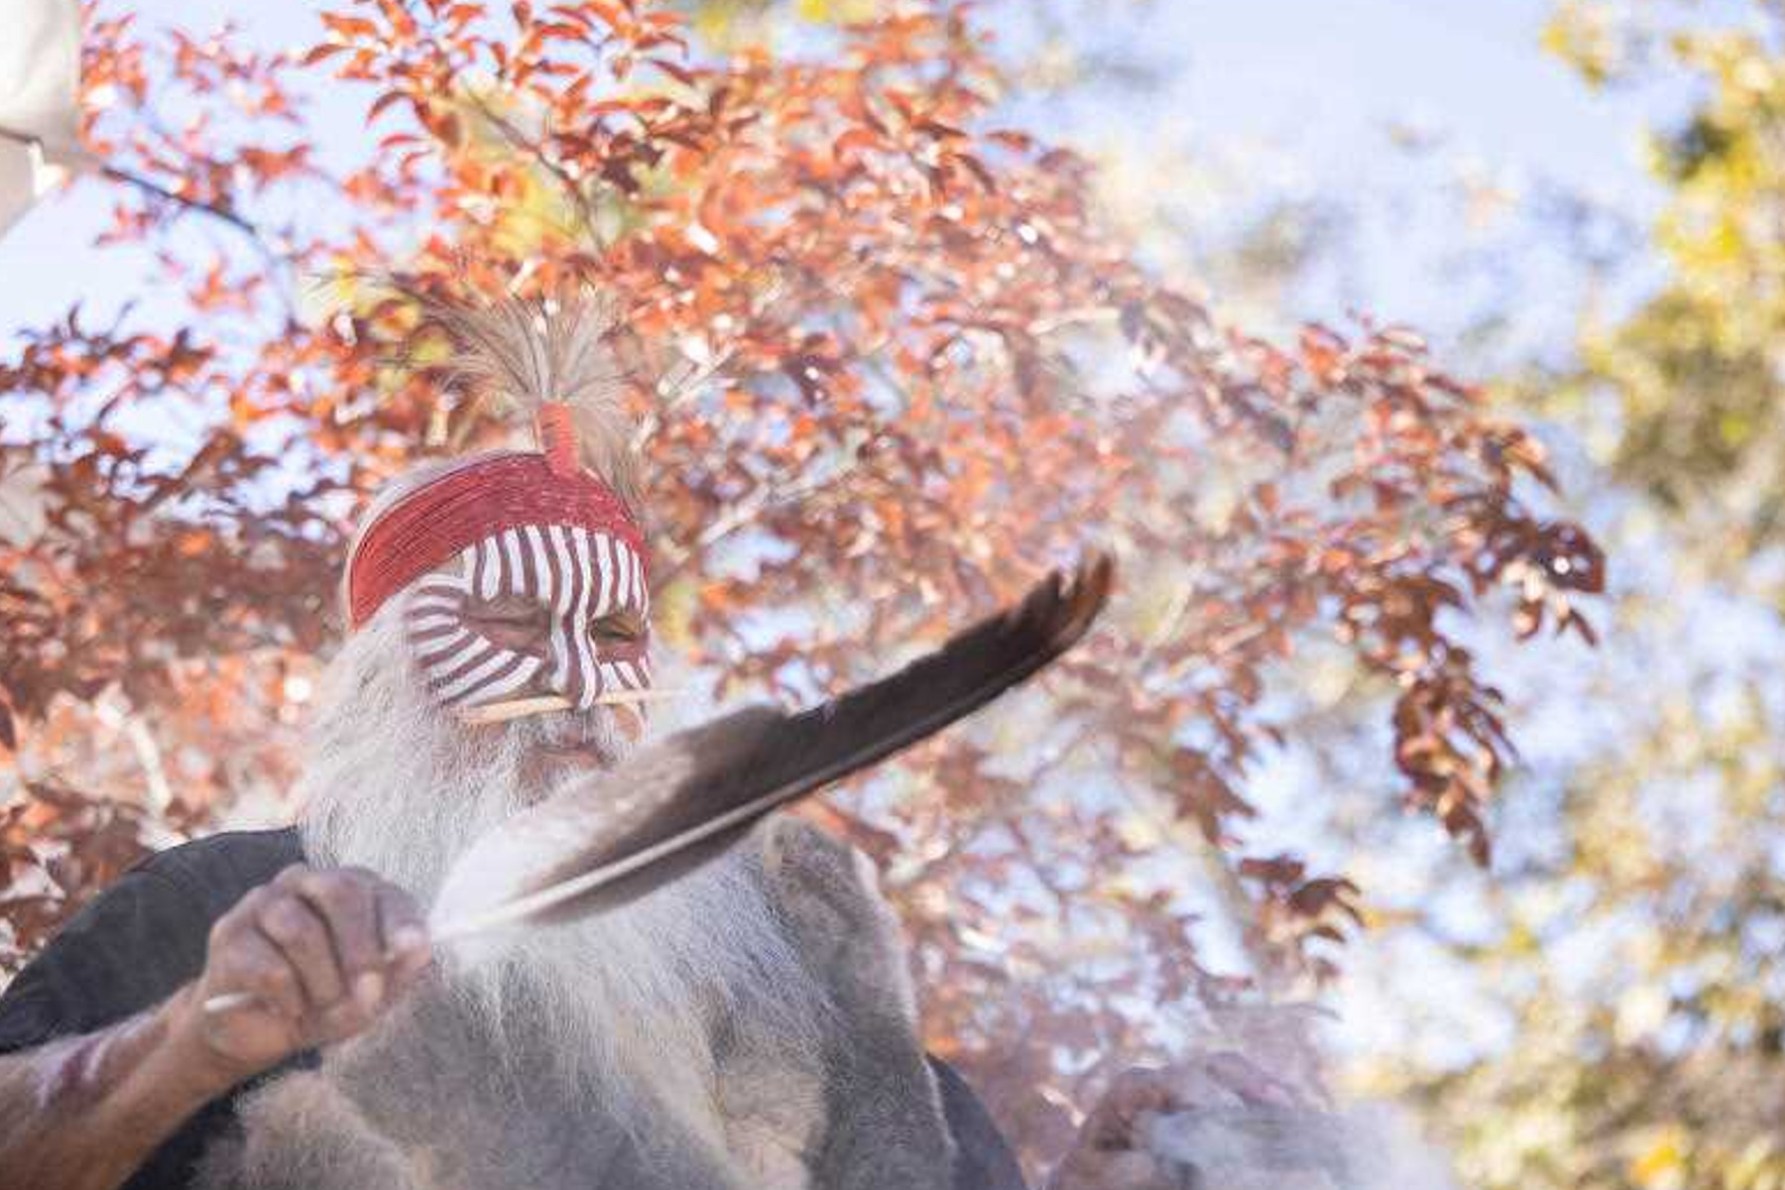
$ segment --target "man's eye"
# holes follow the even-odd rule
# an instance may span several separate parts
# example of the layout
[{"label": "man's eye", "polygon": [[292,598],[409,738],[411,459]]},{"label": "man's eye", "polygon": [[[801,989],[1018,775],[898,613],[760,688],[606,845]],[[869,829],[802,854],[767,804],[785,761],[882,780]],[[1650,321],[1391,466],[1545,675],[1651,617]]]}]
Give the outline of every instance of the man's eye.
[{"label": "man's eye", "polygon": [[591,636],[597,640],[612,641],[629,641],[638,639],[642,629],[635,621],[617,617],[607,617],[592,623],[590,630]]},{"label": "man's eye", "polygon": [[523,624],[543,622],[545,611],[539,604],[515,600],[482,602],[469,609],[471,618],[488,622]]}]

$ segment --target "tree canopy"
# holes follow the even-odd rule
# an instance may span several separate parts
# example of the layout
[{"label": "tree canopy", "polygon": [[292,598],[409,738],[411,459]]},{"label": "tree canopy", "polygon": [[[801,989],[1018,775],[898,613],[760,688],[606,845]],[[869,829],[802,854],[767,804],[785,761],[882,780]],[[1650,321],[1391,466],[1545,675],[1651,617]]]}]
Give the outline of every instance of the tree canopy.
[{"label": "tree canopy", "polygon": [[[19,332],[1,367],[0,733],[11,758],[0,836],[8,967],[145,847],[225,823],[283,816],[314,672],[341,629],[331,596],[352,511],[377,482],[413,461],[513,435],[501,409],[466,401],[390,361],[414,315],[368,280],[385,271],[450,292],[527,292],[578,279],[620,295],[645,366],[632,398],[647,459],[659,647],[718,696],[753,687],[795,700],[869,674],[1021,588],[1040,568],[1093,547],[1117,552],[1122,596],[1110,623],[1035,694],[829,798],[822,815],[880,860],[917,952],[932,1045],[963,1064],[1031,1155],[1059,1146],[1081,1088],[1107,1071],[1241,1021],[1251,988],[1307,986],[1331,974],[1360,891],[1342,875],[1246,847],[1247,777],[1278,735],[1269,702],[1300,650],[1323,641],[1388,697],[1380,804],[1431,813],[1480,862],[1490,853],[1484,811],[1512,752],[1498,692],[1460,633],[1590,632],[1577,600],[1603,585],[1599,547],[1553,505],[1542,448],[1435,361],[1414,331],[1365,322],[1269,342],[1215,319],[1183,277],[1159,276],[1099,220],[1087,161],[1002,119],[1012,84],[987,40],[988,12],[945,0],[831,11],[796,44],[767,45],[649,0],[495,4],[367,0],[323,15],[312,46],[273,54],[241,35],[146,27],[106,2],[89,14],[83,58],[84,138],[115,211],[104,242],[146,267],[135,292],[56,313]],[[1242,970],[1203,962],[1185,872],[1215,881],[1248,942]],[[346,87],[364,103],[364,139],[322,142],[311,111]]]},{"label": "tree canopy", "polygon": [[1785,43],[1777,4],[1616,6],[1587,0],[1559,5],[1545,42],[1595,88],[1666,85],[1688,97],[1679,115],[1654,121],[1648,155],[1662,197],[1640,254],[1659,263],[1658,278],[1627,313],[1583,315],[1575,357],[1566,367],[1507,385],[1509,401],[1542,389],[1542,408],[1604,466],[1609,547],[1615,556],[1647,559],[1618,584],[1605,657],[1584,688],[1585,697],[1610,709],[1612,745],[1554,770],[1528,774],[1511,795],[1540,824],[1541,838],[1496,874],[1491,928],[1463,953],[1507,1021],[1506,1039],[1449,1068],[1398,1060],[1373,1071],[1375,1085],[1421,1094],[1430,1115],[1457,1144],[1469,1184],[1485,1187],[1754,1188],[1785,1185],[1785,1144],[1779,1136],[1782,1038],[1780,948],[1785,708],[1777,678],[1785,594],[1778,572],[1782,395],[1779,364],[1783,239],[1776,215],[1785,187]]}]

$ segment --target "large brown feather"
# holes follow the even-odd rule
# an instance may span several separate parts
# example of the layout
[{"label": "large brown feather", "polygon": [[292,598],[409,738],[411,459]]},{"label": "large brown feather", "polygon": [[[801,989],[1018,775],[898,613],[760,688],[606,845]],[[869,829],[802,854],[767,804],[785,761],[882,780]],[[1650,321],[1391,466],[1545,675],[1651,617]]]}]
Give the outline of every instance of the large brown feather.
[{"label": "large brown feather", "polygon": [[522,812],[475,843],[449,873],[431,913],[437,941],[523,921],[571,918],[641,896],[722,850],[768,812],[907,747],[971,712],[1049,664],[1083,636],[1107,600],[1113,579],[1110,559],[1098,556],[1068,575],[1054,573],[1018,604],[988,618],[896,673],[796,715],[757,705],[664,739],[612,772],[601,774]]}]

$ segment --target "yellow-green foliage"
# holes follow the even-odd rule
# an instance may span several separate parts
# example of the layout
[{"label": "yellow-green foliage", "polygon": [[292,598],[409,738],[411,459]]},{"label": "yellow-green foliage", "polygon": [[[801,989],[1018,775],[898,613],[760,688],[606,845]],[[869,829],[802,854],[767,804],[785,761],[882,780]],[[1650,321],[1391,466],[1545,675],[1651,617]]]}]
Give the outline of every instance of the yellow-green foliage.
[{"label": "yellow-green foliage", "polygon": [[[1473,956],[1483,984],[1510,1013],[1510,1045],[1457,1072],[1386,1066],[1367,1075],[1378,1088],[1421,1097],[1435,1126],[1457,1147],[1463,1184],[1483,1190],[1764,1190],[1785,1185],[1785,748],[1779,738],[1778,672],[1697,652],[1688,683],[1634,691],[1647,737],[1568,774],[1555,812],[1556,841],[1500,876],[1493,895],[1505,930]],[[1785,537],[1785,389],[1785,17],[1776,3],[1612,3],[1562,0],[1543,40],[1593,87],[1661,81],[1692,100],[1684,120],[1653,130],[1650,164],[1666,190],[1650,244],[1665,269],[1656,291],[1625,319],[1582,327],[1578,370],[1562,387],[1557,412],[1609,419],[1603,455],[1635,490],[1643,531],[1663,544],[1675,582],[1703,580],[1738,592],[1764,631],[1778,633],[1785,581],[1769,561]],[[1682,656],[1694,656],[1693,624],[1677,616],[1684,594],[1652,592],[1625,597],[1607,640],[1614,650],[1676,640]],[[1595,695],[1613,703],[1634,693],[1600,688]]]},{"label": "yellow-green foliage", "polygon": [[[1580,340],[1583,367],[1563,394],[1611,393],[1619,409],[1620,427],[1610,459],[1621,476],[1642,486],[1673,514],[1690,518],[1707,557],[1737,563],[1779,539],[1785,494],[1785,402],[1780,380],[1785,353],[1785,70],[1777,5],[1648,4],[1643,21],[1604,2],[1565,0],[1543,39],[1592,83],[1660,77],[1686,86],[1697,101],[1688,118],[1651,134],[1651,166],[1668,191],[1652,230],[1653,247],[1668,269],[1662,286],[1633,317],[1610,326],[1587,326]],[[1732,23],[1694,27],[1717,16]]]}]

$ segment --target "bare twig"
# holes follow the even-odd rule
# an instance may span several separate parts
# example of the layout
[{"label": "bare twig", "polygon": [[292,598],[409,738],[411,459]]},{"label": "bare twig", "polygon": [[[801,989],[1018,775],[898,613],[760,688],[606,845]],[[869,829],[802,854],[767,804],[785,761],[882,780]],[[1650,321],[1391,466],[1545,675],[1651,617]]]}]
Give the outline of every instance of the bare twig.
[{"label": "bare twig", "polygon": [[[156,201],[172,204],[185,210],[217,219],[245,235],[266,264],[275,271],[287,269],[292,263],[291,256],[274,248],[268,235],[257,225],[232,209],[217,203],[206,202],[180,194],[141,174],[115,165],[102,164],[95,158],[83,153],[79,165],[110,181],[128,186]],[[0,139],[43,149],[42,139],[20,131],[0,126]],[[279,287],[288,314],[296,310],[288,287]]]},{"label": "bare twig", "polygon": [[[216,204],[202,202],[179,194],[144,176],[116,166],[99,164],[95,161],[93,165],[94,172],[110,180],[128,185],[157,199],[218,218],[257,240],[264,241],[265,237],[259,228],[233,211]],[[24,145],[43,148],[41,139],[20,131],[0,126],[0,138]]]},{"label": "bare twig", "polygon": [[166,773],[162,752],[154,736],[141,716],[133,712],[125,715],[123,727],[143,771],[148,790],[148,807],[156,817],[165,817],[173,800],[173,794]]}]

